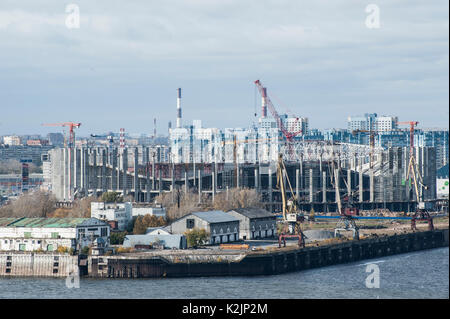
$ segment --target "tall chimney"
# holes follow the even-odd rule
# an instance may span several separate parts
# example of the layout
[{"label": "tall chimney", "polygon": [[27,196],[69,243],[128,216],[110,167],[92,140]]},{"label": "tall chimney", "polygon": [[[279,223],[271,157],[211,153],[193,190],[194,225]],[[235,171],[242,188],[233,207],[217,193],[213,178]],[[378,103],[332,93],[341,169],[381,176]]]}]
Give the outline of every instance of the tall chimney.
[{"label": "tall chimney", "polygon": [[181,102],[181,88],[178,88],[177,91],[177,119],[176,126],[177,128],[181,128],[182,126],[182,119]]},{"label": "tall chimney", "polygon": [[157,135],[156,128],[156,120],[158,119],[154,118],[154,130],[153,137],[156,138],[156,133]]},{"label": "tall chimney", "polygon": [[266,118],[267,116],[267,103],[266,99],[267,95],[267,90],[264,86],[263,88],[262,95],[262,111],[261,116],[262,118]]}]

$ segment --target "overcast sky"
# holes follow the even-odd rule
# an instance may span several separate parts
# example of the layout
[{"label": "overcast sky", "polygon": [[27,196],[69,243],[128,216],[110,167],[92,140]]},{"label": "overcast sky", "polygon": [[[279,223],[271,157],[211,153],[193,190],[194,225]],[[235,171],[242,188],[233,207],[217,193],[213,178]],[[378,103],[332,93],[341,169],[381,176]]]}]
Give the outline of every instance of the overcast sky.
[{"label": "overcast sky", "polygon": [[[116,131],[123,126],[129,133],[153,133],[153,117],[157,118],[158,133],[166,133],[168,120],[175,124],[176,110],[176,88],[182,87],[183,124],[199,118],[206,127],[248,127],[255,119],[255,109],[260,116],[260,95],[255,93],[254,80],[260,79],[279,112],[308,117],[312,128],[346,127],[347,116],[370,112],[398,116],[401,121],[419,120],[419,127],[448,127],[449,77],[449,4],[448,0],[428,1],[401,1],[246,0],[122,1],[0,0],[0,135],[62,132],[61,128],[44,127],[40,124],[69,121],[82,122],[78,135]],[[66,4],[77,4],[80,11],[80,28],[67,28]],[[366,6],[375,3],[380,10],[380,28],[368,28]]]}]

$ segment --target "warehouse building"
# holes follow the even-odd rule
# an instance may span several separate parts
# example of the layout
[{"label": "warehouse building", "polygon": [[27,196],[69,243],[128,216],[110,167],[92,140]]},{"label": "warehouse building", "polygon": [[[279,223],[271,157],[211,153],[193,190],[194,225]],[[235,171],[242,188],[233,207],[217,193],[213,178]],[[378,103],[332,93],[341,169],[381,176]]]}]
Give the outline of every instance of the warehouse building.
[{"label": "warehouse building", "polygon": [[239,223],[240,227],[239,229],[240,239],[246,240],[247,239],[254,239],[271,237],[276,234],[276,216],[266,210],[259,208],[239,208],[226,212],[229,214],[239,219]]},{"label": "warehouse building", "polygon": [[69,249],[79,250],[85,247],[94,246],[94,242],[100,237],[107,247],[109,240],[110,229],[108,224],[95,218],[0,218],[0,251],[55,251],[60,247],[65,247]]},{"label": "warehouse building", "polygon": [[210,236],[207,244],[217,244],[236,241],[239,241],[239,219],[222,211],[208,211],[204,212],[195,212],[185,216],[175,221],[167,227],[169,231],[174,234],[183,234],[187,231],[197,228],[206,230]]}]

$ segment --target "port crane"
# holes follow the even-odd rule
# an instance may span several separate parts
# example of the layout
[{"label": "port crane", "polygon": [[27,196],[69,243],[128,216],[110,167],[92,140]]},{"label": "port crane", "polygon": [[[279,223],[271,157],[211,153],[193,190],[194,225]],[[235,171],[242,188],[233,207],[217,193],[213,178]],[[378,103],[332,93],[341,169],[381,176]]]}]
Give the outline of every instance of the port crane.
[{"label": "port crane", "polygon": [[[335,166],[335,162],[333,159],[332,163],[333,177],[332,181],[335,187],[336,199],[338,211],[340,217],[337,224],[335,228],[335,237],[341,230],[346,231],[353,230],[353,238],[359,240],[359,229],[355,221],[355,217],[359,215],[359,209],[353,206],[353,199],[352,194],[348,194],[345,198],[345,207],[343,208],[340,194],[339,183],[339,168]],[[348,184],[351,181],[347,181]]]},{"label": "port crane", "polygon": [[419,186],[426,190],[429,186],[424,185],[422,177],[418,169],[417,162],[415,158],[414,151],[414,137],[415,127],[420,123],[417,121],[409,121],[405,122],[397,122],[397,124],[406,124],[410,126],[410,149],[408,169],[406,179],[412,184],[413,184],[416,197],[417,205],[416,211],[412,217],[411,222],[411,230],[417,230],[416,221],[428,221],[429,231],[434,229],[433,221],[428,209],[427,203],[422,200],[421,194],[419,190]]},{"label": "port crane", "polygon": [[[286,247],[286,238],[298,238],[298,246],[305,247],[305,237],[301,228],[301,224],[305,219],[303,214],[299,213],[299,208],[297,196],[292,196],[294,194],[283,159],[282,154],[279,154],[277,169],[277,189],[279,187],[282,198],[282,222],[280,223],[279,236],[279,248],[282,241]],[[288,186],[290,191],[291,197],[288,198],[286,190],[286,186]]]}]

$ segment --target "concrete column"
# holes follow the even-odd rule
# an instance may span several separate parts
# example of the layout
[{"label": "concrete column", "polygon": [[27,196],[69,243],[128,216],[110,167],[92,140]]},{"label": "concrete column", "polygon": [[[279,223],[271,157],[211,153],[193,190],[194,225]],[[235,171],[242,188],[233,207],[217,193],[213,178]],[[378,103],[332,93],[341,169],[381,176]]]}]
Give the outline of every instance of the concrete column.
[{"label": "concrete column", "polygon": [[171,189],[172,203],[176,202],[175,201],[175,175],[174,177],[175,172],[174,163],[172,163],[171,168]]},{"label": "concrete column", "polygon": [[86,149],[84,149],[84,175],[83,173],[84,179],[84,188],[87,195],[88,191],[90,182],[90,166],[89,155],[89,151],[86,147]]},{"label": "concrete column", "polygon": [[326,175],[326,171],[323,171],[322,174],[322,202],[325,203],[327,202],[327,184]]},{"label": "concrete column", "polygon": [[94,148],[91,152],[91,156],[93,160],[93,163],[91,171],[92,171],[92,182],[91,186],[94,191],[94,194],[96,194],[98,187],[98,182],[97,155],[97,150],[95,149]]},{"label": "concrete column", "polygon": [[240,188],[240,166],[241,165],[237,164],[237,172],[236,170],[237,176],[236,180],[237,182],[237,188]]},{"label": "concrete column", "polygon": [[[194,159],[193,168],[193,185],[195,188],[196,184],[196,164]],[[194,158],[195,160],[195,157]]]},{"label": "concrete column", "polygon": [[215,185],[216,181],[214,172],[213,171],[211,175],[212,181],[212,200],[213,204],[215,200],[215,191],[216,193]]},{"label": "concrete column", "polygon": [[146,202],[150,202],[151,197],[150,188],[150,170],[149,163],[150,165],[149,147],[146,147],[145,149],[144,158],[144,162],[146,174],[146,183],[145,192],[146,190],[145,196],[145,200]]},{"label": "concrete column", "polygon": [[347,171],[347,193],[349,197],[349,199],[352,193],[352,182],[351,178],[352,174],[350,173],[352,173],[350,168],[348,168]]},{"label": "concrete column", "polygon": [[364,191],[363,186],[363,174],[361,170],[359,172],[359,202],[362,203],[363,201],[363,195]]},{"label": "concrete column", "polygon": [[122,186],[123,194],[124,196],[128,194],[128,173],[127,175],[128,167],[127,148],[124,148],[122,154]]},{"label": "concrete column", "polygon": [[73,186],[75,190],[78,186],[79,186],[77,182],[77,178],[79,174],[79,171],[78,166],[79,160],[78,149],[74,147],[73,152]]},{"label": "concrete column", "polygon": [[299,190],[299,183],[300,177],[299,179],[300,174],[299,173],[299,169],[296,169],[296,198],[298,201],[300,197]]},{"label": "concrete column", "polygon": [[134,150],[134,180],[133,184],[134,188],[134,198],[136,202],[138,202],[140,198],[140,187],[139,183],[138,166],[138,160],[139,152],[138,154],[138,150],[137,146]]},{"label": "concrete column", "polygon": [[313,201],[313,170],[311,167],[309,171],[310,175],[309,173],[310,176],[309,177],[310,181],[309,186],[309,202],[312,203]]},{"label": "concrete column", "polygon": [[117,176],[118,174],[117,169],[118,165],[117,152],[117,148],[113,148],[111,151],[111,164],[112,168],[111,175],[111,189],[114,191],[118,190],[118,186],[117,182],[118,182]]},{"label": "concrete column", "polygon": [[258,167],[255,167],[254,173],[255,185],[255,189],[258,193],[259,189],[259,172],[258,174],[259,170]]},{"label": "concrete column", "polygon": [[300,191],[299,189],[300,197],[301,197],[304,191],[304,187],[303,176],[303,158],[301,155],[300,160],[299,173],[299,177]]},{"label": "concrete column", "polygon": [[159,188],[158,186],[159,194],[163,193],[162,192],[162,186],[163,188],[162,180],[162,174],[161,165],[159,165]]},{"label": "concrete column", "polygon": [[107,191],[107,187],[106,170],[107,159],[106,150],[104,149],[102,149],[102,158],[101,177],[101,186],[102,192],[106,192]]},{"label": "concrete column", "polygon": [[198,198],[199,196],[198,201],[198,203],[201,203],[202,189],[202,173],[200,169],[198,171]]},{"label": "concrete column", "polygon": [[155,165],[155,157],[153,154],[152,161],[152,188],[150,189],[155,190],[156,190],[156,182]]},{"label": "concrete column", "polygon": [[370,182],[370,202],[373,203],[374,201],[374,173],[373,168],[370,168],[369,172]]},{"label": "concrete column", "polygon": [[62,185],[63,191],[63,199],[66,200],[67,200],[68,196],[67,188],[68,174],[69,173],[67,167],[68,166],[67,163],[68,162],[67,157],[67,149],[66,147],[62,149],[63,165],[63,181]]},{"label": "concrete column", "polygon": [[80,150],[80,186],[82,191],[85,191],[85,175],[84,177],[85,171],[85,157],[84,150],[83,146]]},{"label": "concrete column", "polygon": [[213,180],[212,180],[213,182],[212,184],[213,188],[213,199],[214,201],[214,196],[217,191],[217,162],[215,162],[212,164],[213,170],[212,174]]},{"label": "concrete column", "polygon": [[273,199],[273,195],[272,178],[272,171],[270,167],[269,166],[268,173],[268,181],[269,199],[269,211],[272,212],[273,210],[273,204],[272,206]]},{"label": "concrete column", "polygon": [[185,195],[186,193],[187,195],[188,189],[188,173],[185,169],[184,176],[185,183],[184,188]]},{"label": "concrete column", "polygon": [[340,178],[339,169],[337,168],[335,168],[335,174],[336,178],[335,183],[336,183],[335,190],[336,203],[338,203],[340,196]]}]

